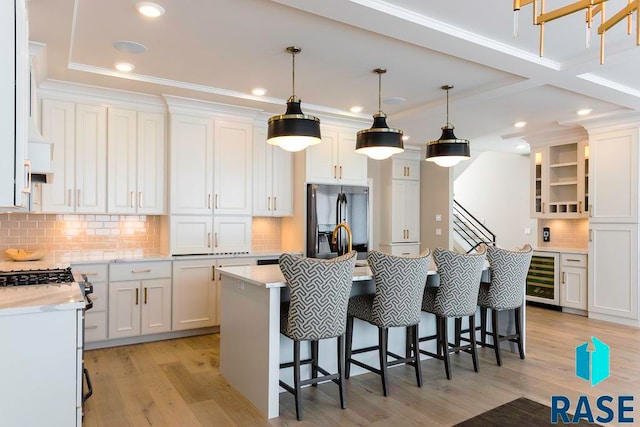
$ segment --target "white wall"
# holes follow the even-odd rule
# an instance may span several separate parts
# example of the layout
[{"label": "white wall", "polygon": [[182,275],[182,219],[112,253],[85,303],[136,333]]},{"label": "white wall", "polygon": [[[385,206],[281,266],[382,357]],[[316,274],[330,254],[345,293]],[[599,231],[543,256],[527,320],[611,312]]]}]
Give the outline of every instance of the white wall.
[{"label": "white wall", "polygon": [[[508,249],[513,249],[528,243],[535,247],[537,240],[537,220],[530,218],[530,161],[528,155],[513,154],[497,152],[484,152],[454,181],[454,198],[479,220],[483,219],[486,226],[495,234],[499,246]],[[526,227],[531,229],[531,235],[523,234]]]}]

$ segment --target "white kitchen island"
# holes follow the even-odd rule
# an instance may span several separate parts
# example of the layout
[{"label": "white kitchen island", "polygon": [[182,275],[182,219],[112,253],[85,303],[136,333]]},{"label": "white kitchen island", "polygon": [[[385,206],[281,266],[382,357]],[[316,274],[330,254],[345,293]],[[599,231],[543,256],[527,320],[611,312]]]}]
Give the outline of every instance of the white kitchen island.
[{"label": "white kitchen island", "polygon": [[[222,283],[220,291],[220,372],[226,380],[256,406],[266,418],[273,418],[279,416],[279,393],[284,390],[279,387],[279,379],[292,385],[292,369],[279,370],[279,364],[293,361],[292,341],[280,333],[280,303],[288,299],[288,288],[278,265],[258,266],[241,266],[220,268]],[[377,328],[364,322],[356,321],[354,326],[353,349],[377,345],[378,337]],[[353,275],[352,295],[374,292],[375,288],[370,268],[356,266]],[[331,372],[337,372],[336,349],[336,339],[320,341],[319,365]],[[405,351],[405,328],[391,328],[389,332],[389,351],[402,355]],[[422,312],[420,336],[435,334],[435,316]],[[377,351],[355,356],[360,360],[374,366],[378,365]],[[504,311],[500,320],[502,327],[513,331],[513,325]],[[428,343],[422,343],[421,348],[435,352],[435,340]],[[309,346],[302,344],[301,349],[301,358],[309,358]],[[352,364],[351,375],[359,375],[367,371]],[[302,379],[309,376],[308,366],[303,366]],[[435,271],[429,271],[429,277],[436,278]],[[450,336],[453,336],[453,322],[450,322]],[[515,351],[514,347],[505,350]]]}]

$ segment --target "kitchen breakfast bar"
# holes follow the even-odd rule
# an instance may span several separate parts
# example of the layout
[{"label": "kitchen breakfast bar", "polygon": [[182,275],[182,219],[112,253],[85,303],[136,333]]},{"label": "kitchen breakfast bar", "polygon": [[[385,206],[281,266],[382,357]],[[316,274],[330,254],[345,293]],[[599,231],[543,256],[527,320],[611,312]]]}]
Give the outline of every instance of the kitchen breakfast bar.
[{"label": "kitchen breakfast bar", "polygon": [[[220,372],[227,381],[257,407],[266,418],[273,418],[279,416],[280,379],[288,383],[292,382],[291,369],[280,370],[279,364],[293,360],[292,341],[280,334],[280,304],[288,299],[288,288],[278,265],[257,266],[239,266],[220,268],[222,280],[220,291]],[[353,275],[352,295],[374,293],[375,285],[370,268],[357,262]],[[352,347],[358,348],[376,345],[378,337],[377,328],[364,322],[355,321]],[[336,349],[336,339],[320,341],[319,365],[331,372],[337,372]],[[391,328],[389,332],[389,351],[404,355],[405,347],[405,328]],[[420,336],[435,334],[436,328],[435,316],[423,312],[420,324]],[[501,312],[500,322],[501,330],[513,331],[513,319],[507,312]],[[375,367],[379,363],[376,351],[358,355],[358,359]],[[430,270],[426,286],[437,286],[439,278],[435,270]],[[351,376],[369,372],[354,365],[351,369]],[[422,343],[421,347],[435,353],[435,342]],[[301,358],[309,357],[309,346],[302,344]],[[302,377],[306,378],[310,374],[303,365]],[[516,350],[503,343],[504,350]],[[453,321],[448,327],[453,328]]]}]

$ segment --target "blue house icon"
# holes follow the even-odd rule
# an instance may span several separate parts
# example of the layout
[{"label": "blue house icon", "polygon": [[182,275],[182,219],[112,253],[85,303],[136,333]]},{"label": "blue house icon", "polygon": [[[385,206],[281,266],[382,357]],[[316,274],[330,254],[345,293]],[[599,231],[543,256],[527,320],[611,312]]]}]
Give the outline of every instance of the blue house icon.
[{"label": "blue house icon", "polygon": [[588,341],[576,347],[576,375],[580,378],[590,381],[593,387],[608,377],[610,373],[609,366],[610,349],[608,345],[599,340],[595,337],[591,337],[595,350],[591,351],[588,350]]}]

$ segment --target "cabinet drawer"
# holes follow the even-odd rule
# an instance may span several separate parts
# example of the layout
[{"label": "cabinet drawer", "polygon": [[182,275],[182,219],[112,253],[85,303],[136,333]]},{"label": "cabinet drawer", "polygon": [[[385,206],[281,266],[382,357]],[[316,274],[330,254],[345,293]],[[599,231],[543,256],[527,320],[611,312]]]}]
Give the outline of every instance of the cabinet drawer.
[{"label": "cabinet drawer", "polygon": [[587,268],[587,255],[583,254],[573,254],[561,253],[561,265],[568,267],[580,267]]},{"label": "cabinet drawer", "polygon": [[419,255],[420,251],[420,245],[416,243],[417,244],[401,244],[385,245],[381,245],[381,250],[386,253],[393,255],[406,256],[415,256]]},{"label": "cabinet drawer", "polygon": [[105,264],[84,264],[72,265],[73,270],[87,276],[88,281],[92,283],[97,282],[108,282],[108,264],[104,263]]},{"label": "cabinet drawer", "polygon": [[107,339],[107,312],[94,312],[90,310],[85,313],[85,342],[103,341]]},{"label": "cabinet drawer", "polygon": [[161,262],[145,262],[123,263],[113,264],[109,266],[110,281],[113,282],[119,281],[140,280],[155,278],[160,278],[171,277],[171,261],[163,261]]},{"label": "cabinet drawer", "polygon": [[90,311],[90,313],[104,311],[107,309],[107,301],[108,295],[107,288],[108,284],[103,282],[101,283],[93,283],[93,293],[88,296],[93,302],[93,307]]}]

